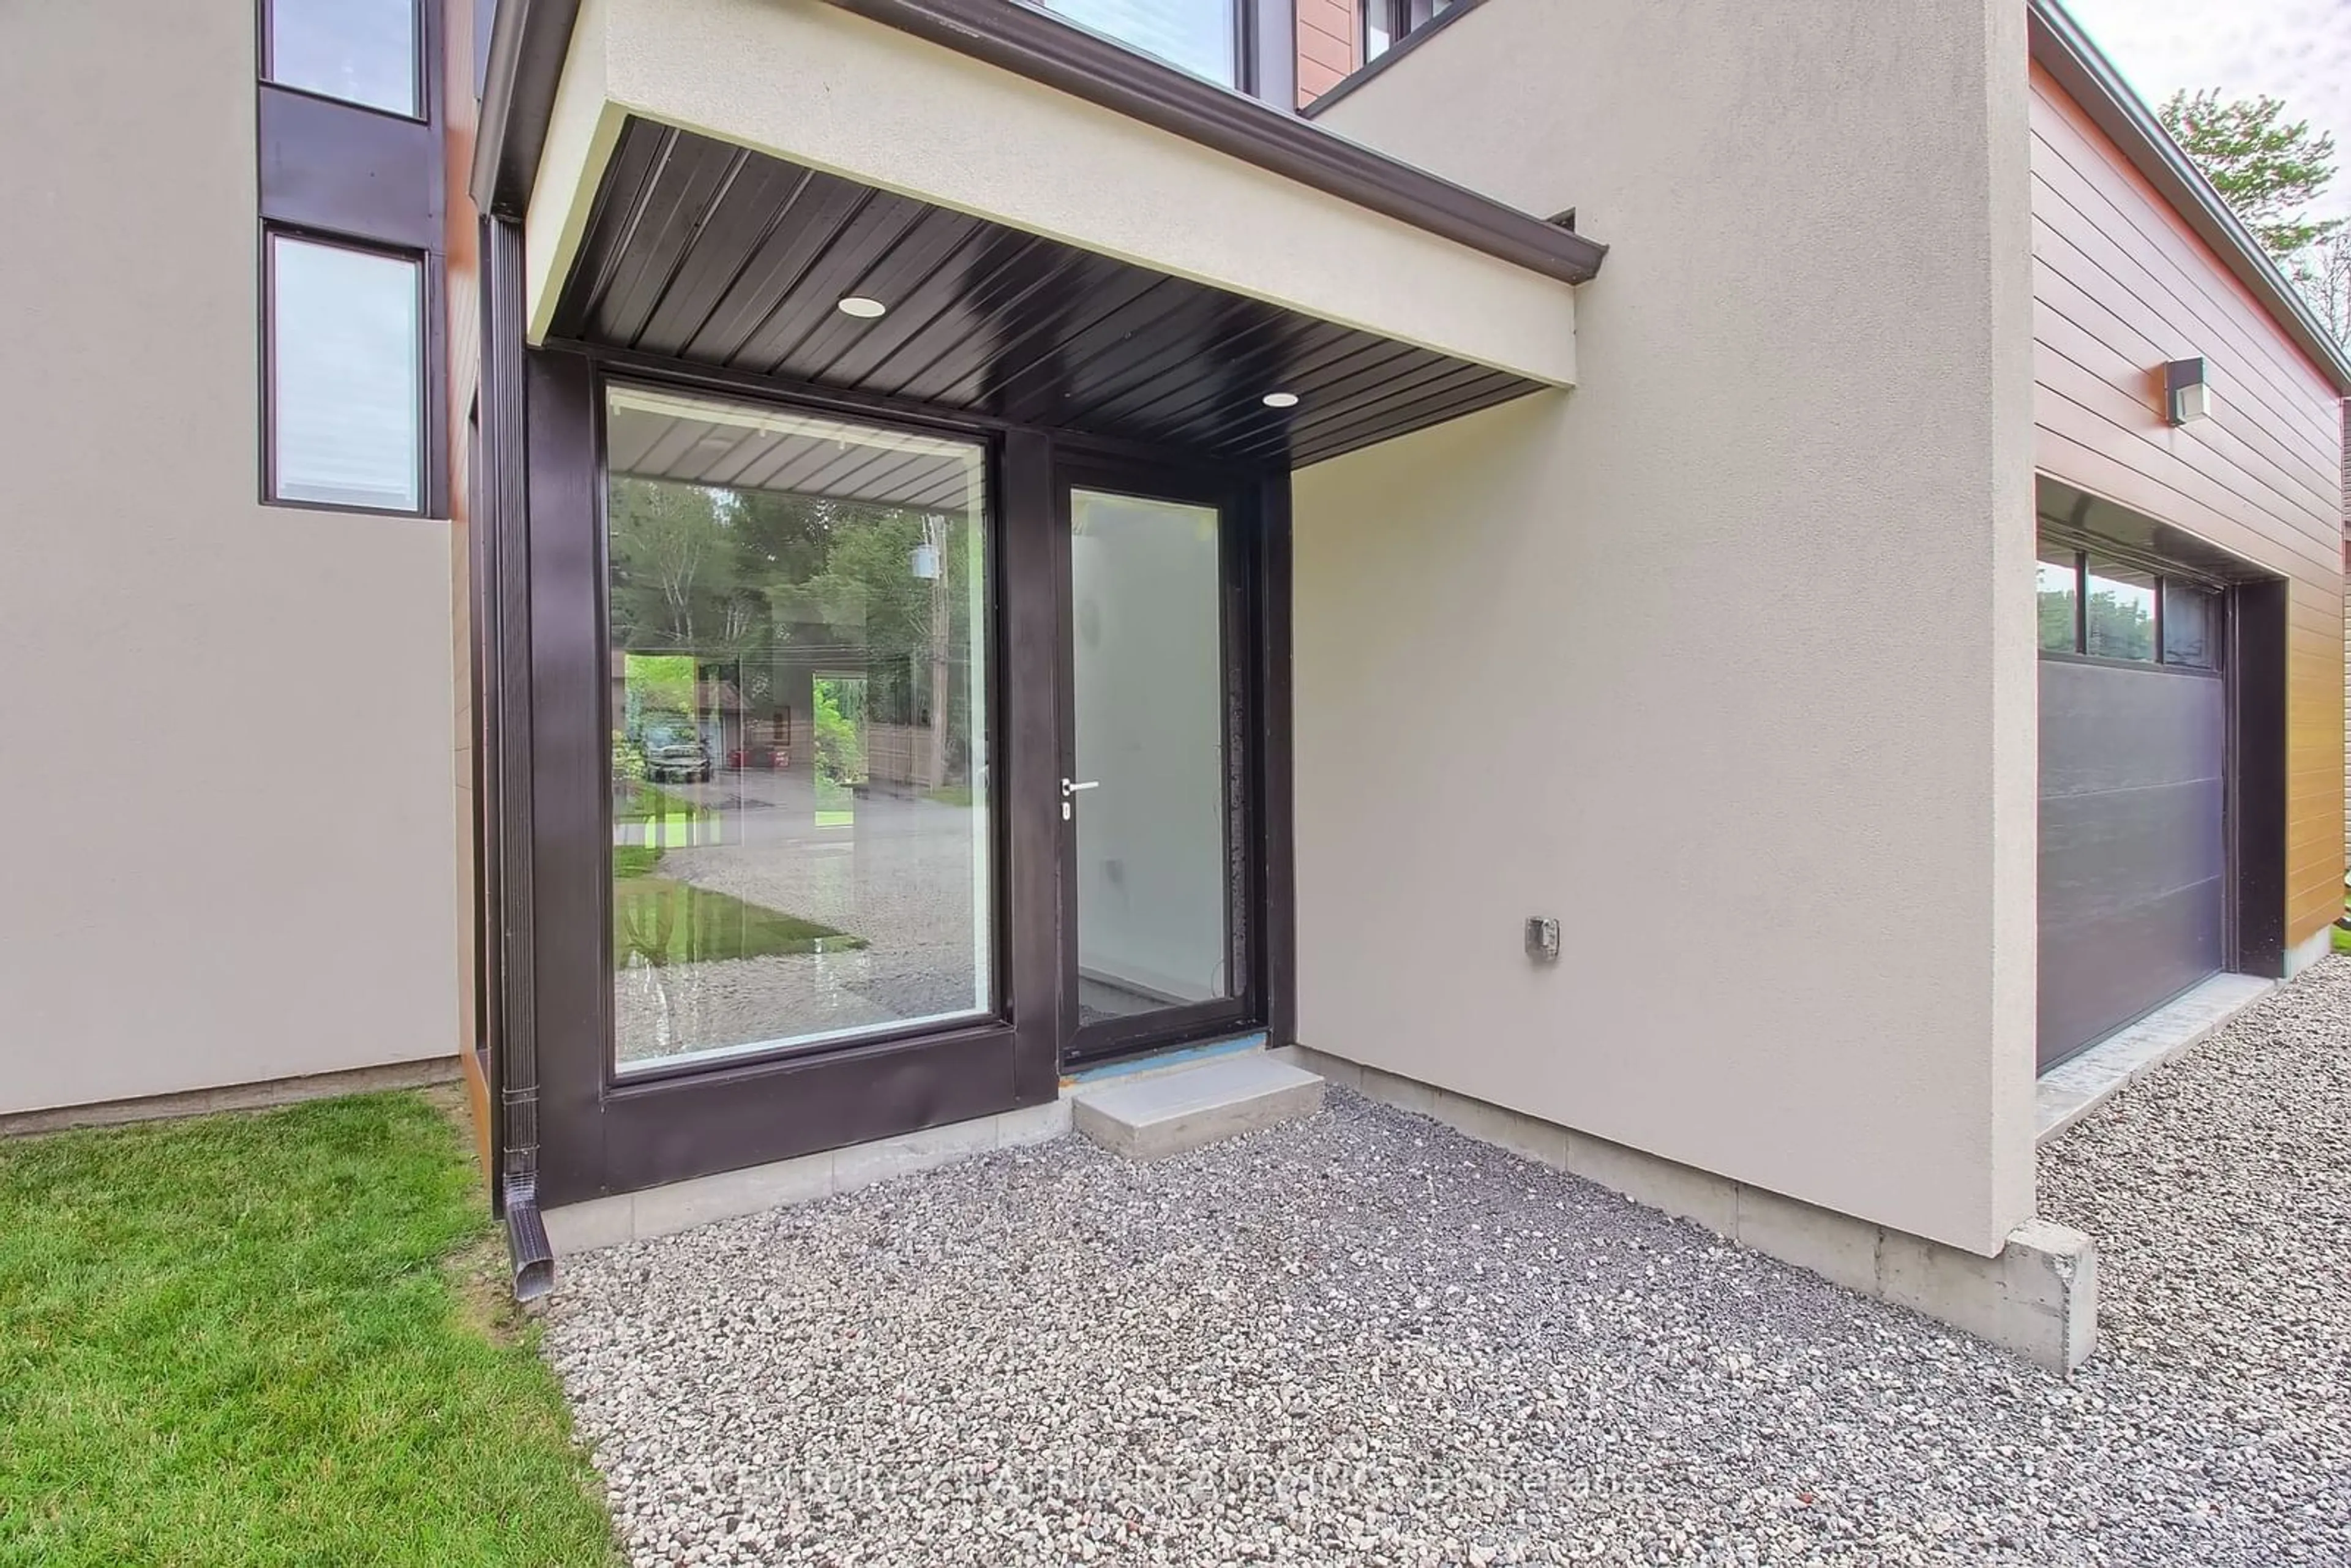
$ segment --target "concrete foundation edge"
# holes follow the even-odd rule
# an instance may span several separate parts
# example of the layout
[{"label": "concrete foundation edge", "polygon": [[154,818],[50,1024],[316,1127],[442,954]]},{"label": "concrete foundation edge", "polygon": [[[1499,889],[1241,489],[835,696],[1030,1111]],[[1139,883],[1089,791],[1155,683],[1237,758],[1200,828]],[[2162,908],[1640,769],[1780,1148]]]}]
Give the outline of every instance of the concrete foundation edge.
[{"label": "concrete foundation edge", "polygon": [[1065,1097],[1051,1103],[804,1156],[546,1209],[543,1218],[557,1258],[682,1232],[694,1228],[826,1197],[1000,1149],[1048,1142],[1071,1131],[1071,1102]]},{"label": "concrete foundation edge", "polygon": [[2016,1228],[1999,1254],[1988,1258],[1828,1210],[1469,1097],[1311,1049],[1289,1046],[1272,1053],[1365,1096],[1434,1119],[1472,1137],[1597,1184],[1644,1205],[1700,1224],[1730,1240],[1811,1271],[1856,1293],[1900,1306],[2015,1354],[2049,1372],[2064,1375],[2087,1361],[2095,1344],[2096,1265],[2095,1243],[2081,1232],[2037,1219]]},{"label": "concrete foundation edge", "polygon": [[36,1134],[85,1127],[106,1126],[275,1107],[316,1099],[423,1087],[455,1082],[460,1076],[459,1059],[446,1056],[147,1096],[0,1114],[0,1137]]},{"label": "concrete foundation edge", "polygon": [[2287,951],[2282,967],[2284,977],[2293,977],[2327,956],[2332,950],[2332,925],[2322,927]]}]

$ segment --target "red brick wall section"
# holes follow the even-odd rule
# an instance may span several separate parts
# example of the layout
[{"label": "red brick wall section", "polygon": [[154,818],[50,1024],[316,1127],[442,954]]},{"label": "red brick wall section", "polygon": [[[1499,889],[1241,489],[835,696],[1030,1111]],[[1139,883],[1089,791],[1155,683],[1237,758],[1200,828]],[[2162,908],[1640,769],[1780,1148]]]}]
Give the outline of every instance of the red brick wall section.
[{"label": "red brick wall section", "polygon": [[1311,103],[1355,69],[1361,57],[1358,32],[1358,0],[1296,0],[1298,55],[1297,78],[1300,108]]}]

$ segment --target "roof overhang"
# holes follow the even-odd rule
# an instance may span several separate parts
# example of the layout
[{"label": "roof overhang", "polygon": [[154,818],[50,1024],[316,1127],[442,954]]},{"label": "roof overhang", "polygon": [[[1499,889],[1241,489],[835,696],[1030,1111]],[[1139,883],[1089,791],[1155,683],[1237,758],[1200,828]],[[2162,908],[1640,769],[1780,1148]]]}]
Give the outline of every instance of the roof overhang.
[{"label": "roof overhang", "polygon": [[[506,0],[494,36],[490,109],[507,106],[507,122],[485,126],[475,165],[478,193],[527,225],[531,339],[543,341],[623,125],[643,120],[1224,291],[1552,386],[1573,383],[1574,279],[1591,276],[1602,251],[1590,241],[1008,0]],[[560,66],[549,73],[543,56],[559,29],[567,35]],[[517,204],[511,183],[531,165],[528,198]]]},{"label": "roof overhang", "polygon": [[2057,0],[2029,0],[2031,56],[2072,97],[2265,308],[2287,335],[2331,378],[2339,392],[2351,397],[2351,353],[2327,331],[2297,289],[2093,41]]},{"label": "roof overhang", "polygon": [[[549,340],[589,344],[655,368],[682,362],[727,371],[751,384],[810,387],[875,409],[946,411],[1003,423],[1071,430],[1109,440],[1249,465],[1303,465],[1541,390],[1541,382],[1043,236],[633,115],[620,125],[549,317]],[[880,318],[852,316],[839,306],[854,295],[887,307]],[[1272,392],[1295,399],[1293,406],[1268,407]]]}]

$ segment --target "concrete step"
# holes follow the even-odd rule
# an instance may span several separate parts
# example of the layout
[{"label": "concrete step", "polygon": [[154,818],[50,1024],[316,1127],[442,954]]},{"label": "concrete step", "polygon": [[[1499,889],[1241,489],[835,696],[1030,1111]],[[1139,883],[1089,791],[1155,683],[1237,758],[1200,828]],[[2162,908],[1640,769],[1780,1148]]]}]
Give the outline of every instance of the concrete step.
[{"label": "concrete step", "polygon": [[1257,1052],[1217,1059],[1174,1071],[1109,1082],[1078,1090],[1071,1096],[1074,1127],[1097,1143],[1130,1158],[1154,1159],[1313,1114],[1322,1105],[1324,1083],[1319,1076]]}]

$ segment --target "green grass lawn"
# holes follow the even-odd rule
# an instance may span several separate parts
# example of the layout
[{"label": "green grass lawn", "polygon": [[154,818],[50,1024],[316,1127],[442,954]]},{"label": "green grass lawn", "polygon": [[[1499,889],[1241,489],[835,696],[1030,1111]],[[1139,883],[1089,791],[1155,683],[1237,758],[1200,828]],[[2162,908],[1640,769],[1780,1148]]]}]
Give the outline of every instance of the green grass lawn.
[{"label": "green grass lawn", "polygon": [[714,810],[647,782],[638,781],[629,785],[626,795],[615,802],[614,818],[616,821],[639,822],[660,820],[705,821],[716,816]]},{"label": "green grass lawn", "polygon": [[658,860],[623,864],[616,852],[613,899],[614,955],[616,966],[625,967],[634,956],[660,964],[811,953],[822,946],[832,952],[864,947],[864,941],[820,924],[742,901],[730,895],[652,873]]},{"label": "green grass lawn", "polygon": [[280,1564],[568,1567],[618,1562],[592,1471],[571,1442],[559,1389],[503,1291],[501,1251],[482,1203],[472,1160],[437,1093],[372,1095],[235,1115],[0,1143],[0,1563],[11,1568]]}]

